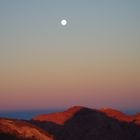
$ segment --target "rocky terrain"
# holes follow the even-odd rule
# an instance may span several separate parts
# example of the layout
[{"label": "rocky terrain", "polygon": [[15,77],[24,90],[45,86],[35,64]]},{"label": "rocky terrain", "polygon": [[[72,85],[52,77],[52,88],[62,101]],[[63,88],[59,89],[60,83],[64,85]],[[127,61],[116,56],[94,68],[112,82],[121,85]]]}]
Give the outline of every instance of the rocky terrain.
[{"label": "rocky terrain", "polygon": [[63,112],[59,112],[50,114],[45,114],[37,116],[35,116],[32,120],[28,121],[15,120],[9,119],[0,119],[0,140],[54,140],[140,140],[140,114],[138,114],[130,116],[123,113],[119,111],[112,109],[106,109],[106,108],[98,110],[94,109],[87,108],[85,107],[75,106]]},{"label": "rocky terrain", "polygon": [[105,109],[106,108],[99,110],[104,113],[108,116],[116,119],[120,121],[129,122],[133,122],[140,125],[140,114],[139,113],[134,115],[127,115],[119,111],[112,109],[107,108]]},{"label": "rocky terrain", "polygon": [[24,121],[17,120],[11,119],[7,119],[1,118],[0,121],[0,140],[53,140],[53,138],[46,132],[35,126],[34,126],[31,124]]},{"label": "rocky terrain", "polygon": [[[74,106],[63,112],[52,113],[50,114],[45,114],[34,117],[32,120],[41,121],[47,121],[54,122],[54,123],[62,125],[68,120],[74,116],[74,114],[83,109],[89,109],[81,106]],[[90,110],[96,111],[95,110],[106,114],[109,117],[116,119],[120,121],[127,122],[133,122],[137,124],[140,124],[140,113],[133,115],[127,115],[123,113],[120,111],[114,109],[108,108],[103,108],[99,110],[93,109]]]},{"label": "rocky terrain", "polygon": [[132,116],[125,115],[125,114],[113,109],[100,109],[102,110],[91,109],[83,107],[75,106],[63,112],[56,113],[45,115],[40,115],[33,118],[31,122],[32,123],[45,130],[54,136],[56,140],[140,140],[140,131],[139,118],[140,118],[139,114]]},{"label": "rocky terrain", "polygon": [[79,106],[75,106],[63,112],[52,113],[50,114],[45,114],[34,117],[32,120],[41,121],[48,121],[53,122],[57,124],[63,125],[66,121],[73,117],[74,114],[82,109],[83,108]]}]

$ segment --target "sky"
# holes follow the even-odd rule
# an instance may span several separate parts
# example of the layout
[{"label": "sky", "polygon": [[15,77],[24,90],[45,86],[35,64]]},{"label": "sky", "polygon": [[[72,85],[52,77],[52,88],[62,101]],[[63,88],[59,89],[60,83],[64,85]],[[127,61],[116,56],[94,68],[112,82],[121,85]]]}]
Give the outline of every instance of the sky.
[{"label": "sky", "polygon": [[[66,108],[75,105],[79,105],[94,108],[99,108],[106,107],[115,108],[123,110],[135,110],[140,111],[140,42],[140,0],[22,0],[0,0],[0,111],[35,110],[52,109],[56,109]],[[62,19],[67,19],[67,25],[63,26],[60,24]]]}]

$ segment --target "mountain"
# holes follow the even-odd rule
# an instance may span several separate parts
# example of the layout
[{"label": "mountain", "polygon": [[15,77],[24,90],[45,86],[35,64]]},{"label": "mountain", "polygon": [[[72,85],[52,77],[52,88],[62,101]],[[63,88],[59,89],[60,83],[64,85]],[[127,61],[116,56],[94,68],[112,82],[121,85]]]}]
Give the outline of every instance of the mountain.
[{"label": "mountain", "polygon": [[104,108],[100,110],[100,111],[104,113],[108,116],[119,120],[121,121],[130,122],[135,122],[135,123],[140,125],[140,113],[139,113],[135,115],[127,115],[117,110],[109,108]]},{"label": "mountain", "polygon": [[140,125],[140,113],[139,113],[135,115],[134,114],[134,119],[135,123]]},{"label": "mountain", "polygon": [[12,119],[7,119],[1,118],[0,121],[0,140],[53,140],[53,138],[46,132],[29,123],[28,123],[25,121],[16,120]]},{"label": "mountain", "polygon": [[36,116],[31,120],[29,121],[25,120],[7,119],[1,118],[0,121],[0,140],[140,140],[140,114],[132,115],[127,115],[121,112],[114,109],[108,108],[97,110],[79,106],[75,106],[65,111],[49,114],[45,114]]},{"label": "mountain", "polygon": [[73,117],[74,114],[83,108],[84,107],[79,106],[75,106],[63,112],[59,112],[50,114],[45,114],[34,117],[33,120],[42,121],[48,121],[53,122],[57,124],[63,125],[66,121]]},{"label": "mountain", "polygon": [[[99,110],[91,109],[83,107],[72,107],[66,111],[58,113],[55,113],[47,115],[40,115],[36,117],[35,116],[31,122],[31,123],[41,128],[42,128],[48,132],[53,135],[56,140],[140,140],[140,125],[139,125],[135,122],[136,121],[129,119],[132,118],[124,114],[119,111],[111,109],[103,109]],[[139,115],[134,118],[138,117],[139,119]]]},{"label": "mountain", "polygon": [[130,116],[123,113],[117,110],[109,108],[106,108],[99,110],[104,113],[108,116],[112,117],[121,121],[130,122],[132,122],[134,120],[133,116]]},{"label": "mountain", "polygon": [[[75,113],[76,113],[82,109],[86,108],[85,107],[79,106],[74,106],[63,112],[52,113],[50,114],[45,114],[34,117],[32,120],[41,121],[46,121],[53,122],[57,124],[63,125],[66,121],[73,117]],[[129,122],[135,122],[136,124],[140,124],[140,113],[139,113],[135,115],[127,115],[123,113],[120,111],[110,108],[103,108],[99,110],[96,110],[106,114],[107,116],[111,117],[120,121]]]}]

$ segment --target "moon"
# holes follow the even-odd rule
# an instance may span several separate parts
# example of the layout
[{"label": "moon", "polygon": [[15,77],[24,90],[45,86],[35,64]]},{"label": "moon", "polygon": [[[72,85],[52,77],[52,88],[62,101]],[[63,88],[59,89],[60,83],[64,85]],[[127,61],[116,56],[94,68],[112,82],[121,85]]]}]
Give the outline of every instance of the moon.
[{"label": "moon", "polygon": [[62,21],[61,19],[61,24],[62,26],[66,26],[67,24],[67,20],[63,19]]}]

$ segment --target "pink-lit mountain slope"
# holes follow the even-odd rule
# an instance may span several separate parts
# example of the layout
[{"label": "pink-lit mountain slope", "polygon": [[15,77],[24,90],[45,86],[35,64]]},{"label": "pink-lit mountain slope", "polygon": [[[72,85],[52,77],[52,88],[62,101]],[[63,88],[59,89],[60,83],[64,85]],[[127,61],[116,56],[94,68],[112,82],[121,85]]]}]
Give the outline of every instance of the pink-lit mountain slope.
[{"label": "pink-lit mountain slope", "polygon": [[19,140],[27,140],[25,139],[30,140],[53,140],[53,138],[48,133],[41,129],[31,124],[24,121],[17,120],[11,119],[5,119],[1,118],[0,121],[0,139],[7,140],[8,140],[7,136],[8,138],[9,136],[9,140],[15,139],[14,140],[16,139]]},{"label": "pink-lit mountain slope", "polygon": [[128,122],[135,122],[136,124],[140,124],[140,114],[139,113],[135,115],[127,115],[117,110],[109,108],[106,108],[99,110],[104,113],[108,116],[119,120],[121,121]]},{"label": "pink-lit mountain slope", "polygon": [[[63,112],[59,112],[50,114],[45,114],[34,117],[33,120],[42,121],[48,121],[53,122],[57,124],[63,125],[66,121],[73,117],[75,113],[76,113],[82,109],[86,108],[84,107],[78,106],[74,106]],[[99,111],[106,114],[108,116],[116,119],[120,121],[129,122],[135,122],[136,124],[140,124],[140,113],[135,115],[127,115],[117,110],[109,108],[104,108],[96,111]]]},{"label": "pink-lit mountain slope", "polygon": [[45,114],[34,117],[33,120],[42,121],[48,121],[56,123],[61,125],[65,123],[65,121],[66,121],[73,117],[74,114],[83,108],[84,107],[77,106],[75,106],[63,112],[59,112],[50,114]]}]

